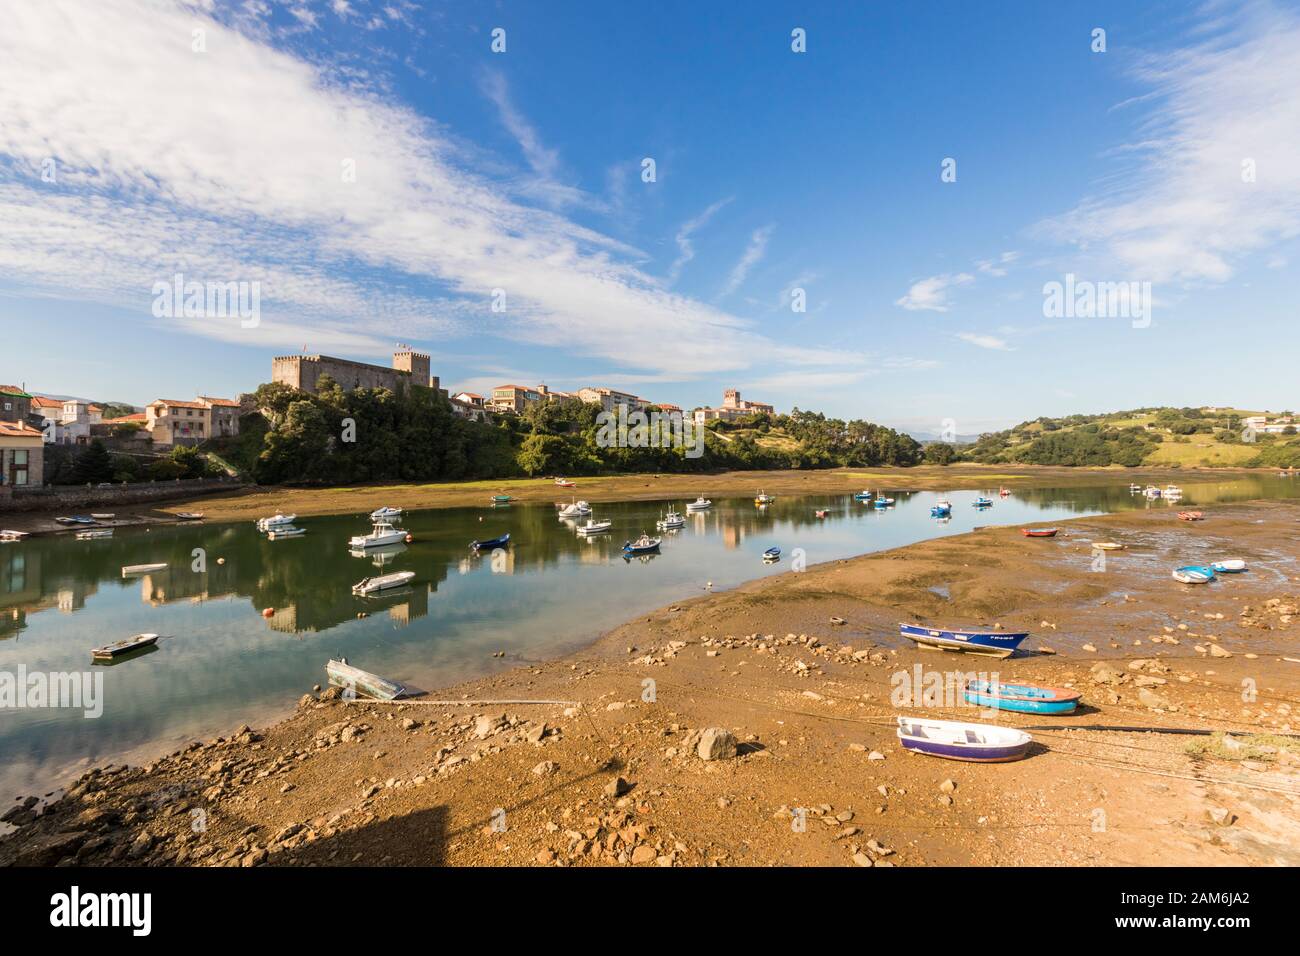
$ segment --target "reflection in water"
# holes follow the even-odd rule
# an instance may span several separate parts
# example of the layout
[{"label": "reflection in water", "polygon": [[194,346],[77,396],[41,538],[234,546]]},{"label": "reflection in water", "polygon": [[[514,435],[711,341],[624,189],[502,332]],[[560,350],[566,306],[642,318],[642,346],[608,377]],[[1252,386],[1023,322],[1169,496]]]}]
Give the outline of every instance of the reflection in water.
[{"label": "reflection in water", "polygon": [[[36,791],[83,765],[229,731],[236,723],[271,718],[322,678],[326,658],[345,654],[368,670],[425,687],[443,686],[504,666],[493,651],[536,659],[569,652],[636,614],[715,587],[725,588],[762,575],[790,573],[791,562],[763,565],[761,552],[775,545],[791,556],[798,547],[809,565],[987,525],[1058,520],[1086,513],[1172,505],[1128,494],[1127,479],[1117,474],[1115,487],[1019,490],[987,510],[970,507],[978,492],[887,492],[897,503],[881,511],[848,495],[781,498],[761,509],[749,497],[716,502],[711,511],[685,514],[684,528],[664,533],[660,554],[623,558],[621,543],[651,529],[671,504],[684,513],[684,501],[596,504],[594,518],[614,520],[613,534],[583,538],[548,506],[483,507],[408,513],[403,524],[413,542],[352,553],[347,539],[368,529],[368,506],[349,517],[303,518],[306,536],[271,542],[250,524],[213,524],[118,530],[112,538],[83,541],[60,535],[0,545],[0,670],[85,671],[92,647],[145,631],[173,636],[153,653],[105,671],[105,711],[99,720],[60,710],[0,711],[0,806],[16,793]],[[1300,495],[1295,479],[1244,478],[1185,486],[1179,507],[1250,498]],[[411,570],[417,577],[404,589],[363,598],[350,593],[351,584],[378,571]],[[510,548],[475,555],[468,543],[510,532]],[[168,570],[123,581],[122,565],[166,561]],[[939,496],[954,501],[952,518],[930,519],[929,508]],[[205,571],[193,571],[195,548],[203,548]]]}]

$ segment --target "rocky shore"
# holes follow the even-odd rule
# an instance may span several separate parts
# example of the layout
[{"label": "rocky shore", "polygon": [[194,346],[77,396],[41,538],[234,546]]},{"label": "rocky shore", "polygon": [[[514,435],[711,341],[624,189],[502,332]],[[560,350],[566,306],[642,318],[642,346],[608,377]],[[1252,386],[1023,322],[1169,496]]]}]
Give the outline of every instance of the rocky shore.
[{"label": "rocky shore", "polygon": [[[1203,522],[1181,523],[1167,509],[1069,521],[1055,539],[1025,540],[1015,528],[993,528],[767,578],[728,592],[702,595],[626,623],[577,656],[519,668],[406,702],[346,701],[336,689],[304,695],[293,715],[270,727],[192,744],[142,767],[99,767],[49,797],[19,800],[2,815],[17,830],[0,840],[0,864],[37,865],[1044,865],[1295,865],[1300,859],[1300,757],[1293,712],[1300,700],[1299,506],[1272,502],[1211,508]],[[972,672],[1080,690],[1084,706],[1070,717],[998,714],[997,721],[1026,729],[1036,740],[1027,759],[1012,764],[966,765],[902,752],[893,731],[898,712],[979,722],[995,719],[949,695],[901,699],[910,682],[941,687]],[[1023,655],[1001,661],[917,649],[897,637],[900,619],[1031,630]],[[1171,566],[1221,557],[1244,557],[1251,571],[1194,588],[1169,579]],[[1094,541],[1122,543],[1097,569]]]}]

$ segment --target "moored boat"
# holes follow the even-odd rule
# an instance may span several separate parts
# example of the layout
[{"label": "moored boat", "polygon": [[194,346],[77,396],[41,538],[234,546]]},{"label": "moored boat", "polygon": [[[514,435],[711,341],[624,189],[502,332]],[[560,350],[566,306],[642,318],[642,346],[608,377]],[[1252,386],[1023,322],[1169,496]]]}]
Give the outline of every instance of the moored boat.
[{"label": "moored boat", "polygon": [[981,706],[1016,712],[1046,714],[1062,714],[1075,712],[1081,696],[1079,692],[1063,688],[1047,687],[976,679],[968,681],[965,687],[965,698],[967,702]]},{"label": "moored boat", "polygon": [[869,490],[864,490],[854,494],[853,497],[855,500],[864,501],[870,500],[875,494]]},{"label": "moored boat", "polygon": [[1039,537],[1044,538],[1053,537],[1057,534],[1059,529],[1055,528],[1039,529],[1021,528],[1021,534],[1027,537]]},{"label": "moored boat", "polygon": [[113,529],[97,529],[85,531],[77,532],[75,536],[77,540],[87,540],[109,538],[113,536]]},{"label": "moored boat", "polygon": [[781,548],[773,546],[767,549],[763,552],[762,557],[765,562],[773,562],[779,560],[781,553]]},{"label": "moored boat", "polygon": [[931,517],[943,517],[951,514],[952,506],[951,502],[946,499],[938,499],[930,510]]},{"label": "moored boat", "polygon": [[630,555],[645,554],[657,551],[661,543],[661,538],[653,538],[644,533],[634,541],[630,540],[623,545],[622,550],[625,554]]},{"label": "moored boat", "polygon": [[664,517],[656,522],[658,530],[672,530],[679,529],[685,526],[685,518],[679,513],[674,510],[670,510]]},{"label": "moored boat", "polygon": [[380,591],[403,586],[409,583],[416,576],[414,571],[400,571],[383,575],[366,578],[352,586],[352,594],[366,595]]},{"label": "moored boat", "polygon": [[613,523],[611,519],[596,521],[589,518],[586,523],[578,526],[576,530],[579,535],[586,536],[610,532]]},{"label": "moored boat", "polygon": [[695,512],[707,510],[711,508],[712,504],[711,500],[705,498],[701,495],[694,501],[687,504],[685,509],[689,512]]},{"label": "moored boat", "polygon": [[204,517],[204,513],[198,512],[175,512],[175,519],[183,521],[191,521],[202,520]]},{"label": "moored boat", "polygon": [[404,541],[407,536],[407,532],[394,528],[392,524],[387,521],[380,520],[375,522],[371,532],[365,535],[352,536],[349,540],[349,547],[363,549],[379,547]]},{"label": "moored boat", "polygon": [[167,569],[169,565],[166,563],[147,563],[142,564],[123,566],[121,570],[122,577],[128,577],[133,575],[150,573],[160,571]]},{"label": "moored boat", "polygon": [[291,525],[295,519],[297,515],[278,513],[270,517],[258,519],[256,523],[257,530],[266,531],[274,527]]},{"label": "moored boat", "polygon": [[814,511],[816,517],[822,519],[827,518],[829,514],[829,511],[825,509],[818,509]]},{"label": "moored boat", "polygon": [[372,512],[369,517],[374,521],[394,519],[400,517],[403,513],[403,509],[395,507],[385,506]]},{"label": "moored boat", "polygon": [[1244,560],[1238,559],[1226,559],[1210,563],[1211,569],[1217,573],[1240,573],[1248,570],[1247,564]]},{"label": "moored boat", "polygon": [[772,503],[775,499],[775,495],[770,495],[762,491],[755,497],[755,504],[760,505],[766,505]]},{"label": "moored boat", "polygon": [[1027,636],[1028,632],[1007,633],[998,631],[976,631],[937,629],[914,624],[900,623],[900,635],[919,644],[944,650],[952,650],[1002,658],[1009,657]]},{"label": "moored boat", "polygon": [[1181,583],[1192,584],[1206,583],[1215,579],[1215,574],[1211,567],[1204,566],[1184,566],[1174,570],[1171,574],[1173,578]]},{"label": "moored boat", "polygon": [[350,664],[346,658],[329,659],[326,668],[329,684],[350,690],[355,694],[362,694],[379,700],[392,700],[406,695],[409,691],[403,684],[365,671]]},{"label": "moored boat", "polygon": [[993,502],[991,499],[982,496],[978,496],[972,504],[976,507],[987,507],[992,506]]},{"label": "moored boat", "polygon": [[92,649],[92,660],[112,660],[138,650],[155,645],[159,638],[157,633],[141,633],[129,638],[100,647]]},{"label": "moored boat", "polygon": [[471,542],[470,548],[476,551],[503,548],[508,547],[511,536],[509,532],[493,539],[477,540]]},{"label": "moored boat", "polygon": [[300,537],[306,534],[305,529],[292,525],[287,526],[277,526],[271,529],[266,532],[268,540],[279,540]]},{"label": "moored boat", "polygon": [[559,518],[576,518],[588,516],[593,512],[588,502],[580,500],[572,502],[568,505],[563,507],[559,512]]},{"label": "moored boat", "polygon": [[1007,497],[1011,495],[1011,490],[1007,488],[1003,487],[999,489],[999,497]]},{"label": "moored boat", "polygon": [[24,538],[29,536],[30,532],[25,532],[7,529],[0,529],[0,541],[6,541],[13,542],[20,541]]},{"label": "moored boat", "polygon": [[900,744],[907,750],[931,756],[973,762],[1009,762],[1023,758],[1032,738],[1026,733],[1014,728],[983,724],[923,719],[899,716],[897,734]]}]

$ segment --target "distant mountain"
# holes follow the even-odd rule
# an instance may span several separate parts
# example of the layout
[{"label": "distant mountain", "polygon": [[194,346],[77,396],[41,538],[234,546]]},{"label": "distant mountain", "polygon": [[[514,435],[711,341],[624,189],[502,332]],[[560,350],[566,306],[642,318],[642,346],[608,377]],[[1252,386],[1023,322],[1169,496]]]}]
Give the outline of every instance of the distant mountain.
[{"label": "distant mountain", "polygon": [[954,437],[944,438],[938,433],[915,430],[901,429],[904,433],[923,444],[943,441],[955,445],[974,444],[979,438],[979,434],[972,434],[966,435],[958,434]]}]

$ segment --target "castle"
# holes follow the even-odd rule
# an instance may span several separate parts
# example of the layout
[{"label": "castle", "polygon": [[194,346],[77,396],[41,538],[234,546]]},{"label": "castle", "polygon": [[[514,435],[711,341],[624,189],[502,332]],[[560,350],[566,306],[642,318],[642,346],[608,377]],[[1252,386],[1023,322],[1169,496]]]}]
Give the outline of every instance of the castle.
[{"label": "castle", "polygon": [[275,357],[272,364],[272,381],[283,383],[299,390],[317,394],[320,376],[327,375],[345,390],[360,388],[385,388],[395,391],[400,384],[406,382],[436,389],[440,389],[440,379],[431,375],[431,356],[406,348],[394,352],[391,368],[323,355],[295,355]]}]

